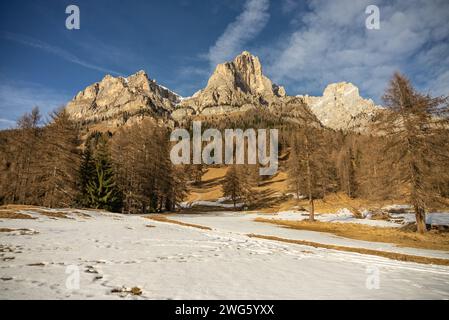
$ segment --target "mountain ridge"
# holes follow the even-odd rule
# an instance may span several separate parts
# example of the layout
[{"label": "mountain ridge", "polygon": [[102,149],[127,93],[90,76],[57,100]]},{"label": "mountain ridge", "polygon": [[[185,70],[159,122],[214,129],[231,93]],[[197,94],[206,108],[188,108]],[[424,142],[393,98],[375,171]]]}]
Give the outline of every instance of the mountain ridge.
[{"label": "mountain ridge", "polygon": [[[101,80],[87,87],[81,91],[67,104],[66,109],[72,119],[86,124],[104,122],[113,127],[119,127],[129,122],[133,122],[146,116],[180,122],[191,117],[202,116],[218,116],[226,114],[264,108],[268,110],[275,111],[287,103],[306,104],[323,126],[338,130],[363,130],[372,116],[379,108],[369,99],[363,99],[359,94],[358,88],[352,84],[344,82],[331,84],[325,89],[322,97],[314,97],[306,95],[288,96],[283,86],[273,83],[264,73],[259,58],[246,50],[230,61],[218,64],[209,79],[206,87],[196,92],[193,96],[184,98],[153,80],[142,70],[127,77],[114,77],[108,74]],[[303,107],[296,110],[304,113]]]}]

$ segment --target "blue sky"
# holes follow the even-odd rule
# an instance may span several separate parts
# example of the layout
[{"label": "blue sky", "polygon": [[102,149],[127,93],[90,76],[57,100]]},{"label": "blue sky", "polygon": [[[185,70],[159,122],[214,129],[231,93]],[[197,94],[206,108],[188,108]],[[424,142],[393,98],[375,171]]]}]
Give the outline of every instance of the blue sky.
[{"label": "blue sky", "polygon": [[[346,80],[357,85],[363,95],[380,103],[382,93],[393,72],[399,70],[408,75],[419,89],[434,94],[449,94],[449,0],[398,0],[394,1],[372,0],[315,0],[305,1],[283,0],[180,0],[176,1],[114,0],[18,0],[20,1],[0,1],[0,128],[10,127],[21,114],[37,104],[45,113],[65,103],[86,86],[100,80],[107,74],[126,76],[142,69],[158,82],[186,97],[204,87],[216,64],[231,59],[243,50],[247,50],[260,57],[266,74],[280,85],[284,85],[290,95],[303,94],[320,95],[328,83]],[[65,29],[66,7],[70,4],[78,4],[81,14],[81,30]],[[380,10],[380,30],[369,30],[365,28],[366,6],[376,4]]]}]

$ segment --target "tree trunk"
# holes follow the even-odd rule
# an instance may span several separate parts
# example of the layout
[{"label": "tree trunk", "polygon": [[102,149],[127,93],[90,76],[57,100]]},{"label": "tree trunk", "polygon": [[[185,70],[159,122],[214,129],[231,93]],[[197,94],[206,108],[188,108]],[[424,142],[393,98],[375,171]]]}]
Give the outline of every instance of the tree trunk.
[{"label": "tree trunk", "polygon": [[309,221],[313,222],[314,220],[315,222],[314,215],[314,201],[313,197],[309,197],[310,207],[309,217]]},{"label": "tree trunk", "polygon": [[310,207],[309,217],[309,221],[314,221],[314,203],[313,199],[312,180],[312,176],[310,164],[310,160],[309,141],[307,135],[305,140],[306,146],[306,162],[307,182],[307,186],[309,199]]},{"label": "tree trunk", "polygon": [[426,232],[427,231],[425,217],[425,209],[419,206],[416,206],[414,207],[416,220],[417,228],[417,232],[421,233],[422,234]]}]

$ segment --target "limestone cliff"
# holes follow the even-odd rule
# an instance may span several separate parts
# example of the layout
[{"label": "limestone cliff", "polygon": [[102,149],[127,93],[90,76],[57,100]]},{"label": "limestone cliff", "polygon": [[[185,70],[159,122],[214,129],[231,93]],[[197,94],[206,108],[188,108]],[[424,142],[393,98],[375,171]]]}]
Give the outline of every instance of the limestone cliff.
[{"label": "limestone cliff", "polygon": [[113,77],[109,75],[105,76],[100,82],[92,84],[78,94],[67,104],[66,109],[72,119],[86,123],[96,122],[101,121],[123,123],[129,118],[139,114],[147,114],[153,116],[168,116],[173,109],[175,104],[179,103],[181,97],[159,85],[153,80],[149,79],[147,75],[144,71],[140,71],[126,78],[122,77]]},{"label": "limestone cliff", "polygon": [[258,57],[252,55],[245,50],[232,61],[223,63],[218,65],[210,78],[206,87],[198,92],[193,96],[182,101],[173,115],[176,118],[181,118],[187,114],[218,114],[228,112],[245,110],[261,106],[267,106],[286,95],[284,88],[274,84],[263,74],[261,64]]},{"label": "limestone cliff", "polygon": [[304,96],[300,96],[313,112],[324,126],[338,130],[347,130],[364,131],[375,114],[381,110],[381,106],[376,106],[374,102],[370,99],[364,99],[359,94],[359,89],[351,83],[343,82],[328,85],[324,91],[322,97]]}]

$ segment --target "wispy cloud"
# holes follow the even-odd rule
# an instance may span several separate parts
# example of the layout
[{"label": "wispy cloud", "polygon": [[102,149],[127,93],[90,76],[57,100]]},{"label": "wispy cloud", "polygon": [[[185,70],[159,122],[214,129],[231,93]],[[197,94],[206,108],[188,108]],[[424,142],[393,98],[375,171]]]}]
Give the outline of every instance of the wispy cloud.
[{"label": "wispy cloud", "polygon": [[6,129],[13,128],[15,127],[16,123],[15,121],[10,121],[12,120],[0,118],[0,130]]},{"label": "wispy cloud", "polygon": [[[276,81],[294,90],[291,94],[317,93],[317,89],[322,90],[329,82],[350,81],[360,87],[363,93],[372,97],[378,101],[393,72],[399,70],[414,78],[422,90],[434,88],[439,92],[449,93],[448,73],[449,39],[449,2],[440,0],[387,1],[383,0],[337,0],[331,1],[315,0],[308,2],[309,10],[297,17],[301,22],[292,33],[282,35],[284,40],[276,45],[270,46],[268,73]],[[365,8],[372,3],[380,7],[380,30],[368,30],[365,26]],[[447,83],[434,83],[436,78]]]},{"label": "wispy cloud", "polygon": [[207,57],[211,67],[230,59],[243,50],[243,46],[249,41],[255,38],[262,30],[266,25],[270,16],[268,12],[269,6],[269,0],[247,0],[241,14],[231,23],[227,27],[222,35],[218,39],[214,45],[210,48]]},{"label": "wispy cloud", "polygon": [[111,70],[95,64],[86,61],[80,58],[66,50],[57,46],[55,46],[40,40],[20,34],[8,32],[0,32],[0,38],[15,42],[20,44],[38,49],[54,55],[62,59],[67,61],[81,66],[90,69],[103,72],[108,73],[115,75],[122,75],[121,73],[114,70]]},{"label": "wispy cloud", "polygon": [[[103,40],[87,32],[84,32],[82,38],[73,36],[69,32],[68,40],[80,50],[82,56],[89,56],[90,63],[94,65],[101,65],[105,63],[121,70],[121,73],[130,73],[136,71],[135,67],[140,68],[145,62],[145,57],[138,54],[130,46],[119,44],[119,46],[104,42]],[[92,56],[92,48],[95,48],[95,54]],[[114,73],[118,74],[118,72],[114,71],[108,73]]]},{"label": "wispy cloud", "polygon": [[0,83],[0,128],[10,127],[23,113],[28,112],[35,106],[38,106],[43,114],[45,114],[67,103],[71,99],[70,95],[59,92],[34,83],[15,82],[13,83]]}]

